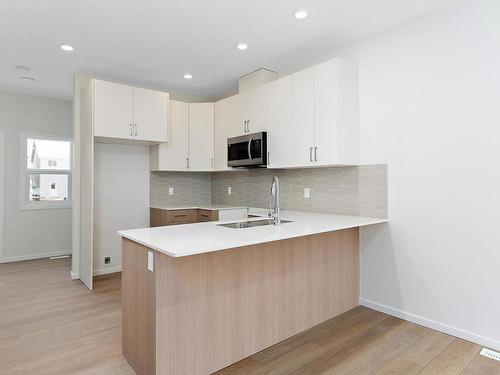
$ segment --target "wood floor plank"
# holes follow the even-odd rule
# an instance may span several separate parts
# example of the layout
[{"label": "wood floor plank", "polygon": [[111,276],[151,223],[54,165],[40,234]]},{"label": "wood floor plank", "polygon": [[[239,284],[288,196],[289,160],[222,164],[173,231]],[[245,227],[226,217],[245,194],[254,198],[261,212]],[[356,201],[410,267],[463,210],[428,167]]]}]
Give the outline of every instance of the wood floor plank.
[{"label": "wood floor plank", "polygon": [[483,356],[478,353],[474,357],[469,363],[466,368],[462,371],[461,375],[473,375],[477,374],[486,375],[500,375],[500,362]]},{"label": "wood floor plank", "polygon": [[424,328],[407,322],[405,322],[400,328],[393,331],[386,335],[374,346],[361,355],[356,358],[346,361],[335,367],[334,372],[326,370],[325,374],[331,374],[333,373],[341,375],[368,374],[374,374],[378,372],[394,360],[401,354],[413,346],[424,337],[426,332]]},{"label": "wood floor plank", "polygon": [[302,367],[291,374],[306,374],[315,375],[325,373],[335,373],[336,370],[345,363],[350,361],[354,361],[366,352],[377,345],[389,334],[405,325],[405,321],[392,317],[388,317],[361,334],[343,342],[336,342],[335,336],[333,336],[320,340],[321,344],[326,352],[320,357],[306,364]]},{"label": "wood floor plank", "polygon": [[[79,281],[71,281],[69,275],[70,259],[50,260],[46,259],[0,265],[0,375],[133,375],[134,371],[121,354],[121,276],[117,274],[96,278],[93,292],[88,291]],[[479,346],[387,315],[364,307],[359,306],[346,313],[325,322],[217,372],[217,375],[277,375],[290,374],[301,375],[336,374],[425,374],[500,375],[500,363],[479,355]]]},{"label": "wood floor plank", "polygon": [[321,345],[321,340],[327,340],[334,335],[337,343],[341,342],[358,335],[387,317],[387,315],[373,310],[359,306],[335,318],[331,319],[308,330],[281,342],[267,349],[252,356],[259,364],[266,364],[284,355],[298,347],[308,342],[313,341]]},{"label": "wood floor plank", "polygon": [[62,259],[54,260],[45,259],[32,261],[4,264],[0,265],[0,333],[0,375],[48,374],[135,374],[121,354],[121,322],[120,293],[121,275],[117,274],[96,278],[94,291],[90,292],[78,281],[71,281],[69,273],[71,259]]},{"label": "wood floor plank", "polygon": [[424,375],[456,375],[461,373],[466,368],[468,364],[477,354],[481,348],[479,345],[463,340],[456,338],[454,338],[450,344],[425,367],[421,374]]}]

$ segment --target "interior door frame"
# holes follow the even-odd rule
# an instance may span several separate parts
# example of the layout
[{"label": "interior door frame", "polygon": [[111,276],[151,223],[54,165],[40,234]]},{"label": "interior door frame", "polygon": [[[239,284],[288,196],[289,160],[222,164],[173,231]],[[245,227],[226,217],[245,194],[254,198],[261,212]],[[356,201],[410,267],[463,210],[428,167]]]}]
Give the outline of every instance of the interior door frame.
[{"label": "interior door frame", "polygon": [[4,258],[4,226],[5,208],[4,204],[5,200],[5,132],[0,129],[0,264]]}]

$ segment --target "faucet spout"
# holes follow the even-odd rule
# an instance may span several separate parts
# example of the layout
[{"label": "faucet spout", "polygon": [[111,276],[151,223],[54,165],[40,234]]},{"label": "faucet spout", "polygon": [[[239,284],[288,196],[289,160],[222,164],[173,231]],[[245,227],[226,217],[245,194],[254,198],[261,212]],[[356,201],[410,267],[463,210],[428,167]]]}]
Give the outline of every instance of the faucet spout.
[{"label": "faucet spout", "polygon": [[281,225],[281,219],[280,198],[280,189],[279,180],[277,176],[274,176],[272,181],[271,190],[271,197],[274,204],[273,205],[273,214],[272,214],[274,222],[274,225]]}]

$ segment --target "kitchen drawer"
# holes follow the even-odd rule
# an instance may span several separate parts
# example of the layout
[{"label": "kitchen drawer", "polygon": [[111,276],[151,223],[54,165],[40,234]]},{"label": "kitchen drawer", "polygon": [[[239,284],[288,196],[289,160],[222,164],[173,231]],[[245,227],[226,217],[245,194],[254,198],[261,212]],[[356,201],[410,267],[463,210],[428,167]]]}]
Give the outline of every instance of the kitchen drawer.
[{"label": "kitchen drawer", "polygon": [[194,223],[198,221],[198,210],[167,210],[167,225],[183,224]]},{"label": "kitchen drawer", "polygon": [[162,209],[152,208],[150,208],[150,227],[166,226],[167,224],[167,211]]},{"label": "kitchen drawer", "polygon": [[207,210],[199,209],[198,212],[198,222],[218,221],[218,215],[219,217],[218,211],[214,210]]}]

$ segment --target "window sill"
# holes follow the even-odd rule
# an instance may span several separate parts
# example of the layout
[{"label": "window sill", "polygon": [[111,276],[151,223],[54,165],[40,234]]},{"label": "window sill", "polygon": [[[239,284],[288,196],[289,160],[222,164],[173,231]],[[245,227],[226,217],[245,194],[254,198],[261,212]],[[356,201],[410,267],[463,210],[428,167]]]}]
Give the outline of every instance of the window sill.
[{"label": "window sill", "polygon": [[61,202],[63,203],[53,202],[50,203],[46,202],[40,202],[36,203],[26,203],[21,205],[20,209],[23,210],[37,210],[58,209],[71,209],[72,207],[72,203],[70,202]]}]

